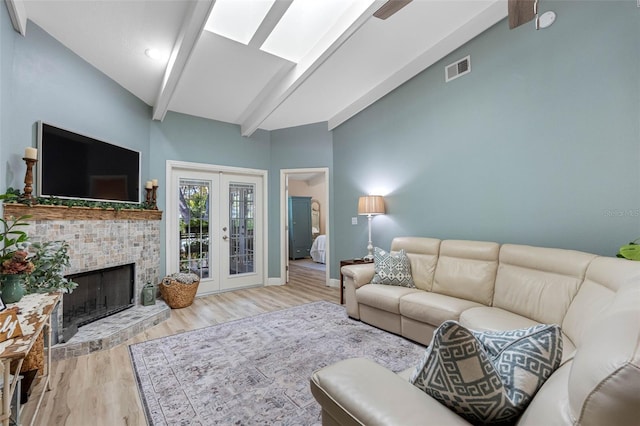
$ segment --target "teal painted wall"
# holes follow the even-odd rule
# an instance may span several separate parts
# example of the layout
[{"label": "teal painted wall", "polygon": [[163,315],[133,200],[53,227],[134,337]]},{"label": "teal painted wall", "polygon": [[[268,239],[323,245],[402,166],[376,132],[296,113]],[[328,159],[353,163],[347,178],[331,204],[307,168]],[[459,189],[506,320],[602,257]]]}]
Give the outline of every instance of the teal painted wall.
[{"label": "teal painted wall", "polygon": [[[270,277],[280,277],[280,249],[280,170],[285,169],[308,168],[329,168],[329,186],[328,190],[329,204],[333,206],[333,172],[333,134],[327,130],[326,122],[278,130],[271,131],[271,159],[268,206],[270,219],[269,230],[270,240],[269,273]],[[330,212],[328,217],[330,229],[332,225],[332,213]]]},{"label": "teal painted wall", "polygon": [[[510,31],[504,20],[334,130],[334,246],[339,259],[366,255],[367,227],[365,217],[352,227],[350,218],[356,215],[358,195],[378,192],[386,196],[387,215],[373,218],[373,245],[388,247],[393,237],[403,235],[486,240],[576,249],[613,256],[620,245],[640,236],[640,12],[634,1],[580,2],[546,1],[542,10],[555,10],[559,16],[554,26],[537,32],[529,25]],[[470,54],[472,72],[449,83],[444,83],[444,66]]]},{"label": "teal painted wall", "polygon": [[23,155],[25,146],[36,146],[36,122],[39,120],[112,143],[134,149],[142,152],[142,175],[147,176],[149,165],[149,132],[150,108],[130,93],[83,60],[29,21],[27,27],[27,36],[23,37],[13,31],[5,5],[1,8],[2,24],[2,106],[1,127],[2,165],[6,167],[2,180],[3,188],[10,186],[22,189],[25,170]]},{"label": "teal painted wall", "polygon": [[9,129],[5,122],[9,122],[11,111],[11,106],[10,99],[12,98],[10,81],[9,77],[13,66],[13,54],[15,38],[13,34],[17,35],[13,30],[9,16],[4,7],[0,7],[4,11],[0,13],[0,161],[1,169],[0,179],[3,183],[6,181],[12,181],[14,172],[12,168],[16,167],[9,162],[9,157],[6,153],[7,151],[2,142],[9,140]]}]

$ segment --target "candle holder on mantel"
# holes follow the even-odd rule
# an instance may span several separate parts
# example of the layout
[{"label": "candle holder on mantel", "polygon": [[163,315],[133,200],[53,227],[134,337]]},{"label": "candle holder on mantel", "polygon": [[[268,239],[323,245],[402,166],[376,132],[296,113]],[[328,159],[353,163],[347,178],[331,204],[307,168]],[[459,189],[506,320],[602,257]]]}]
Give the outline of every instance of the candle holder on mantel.
[{"label": "candle holder on mantel", "polygon": [[156,185],[155,184],[152,188],[152,207],[150,207],[154,210],[158,210],[157,203],[157,192],[158,186]]},{"label": "candle holder on mantel", "polygon": [[146,202],[147,208],[151,209],[152,207],[152,188],[145,188],[146,194]]},{"label": "candle holder on mantel", "polygon": [[29,199],[33,198],[32,194],[33,188],[32,183],[33,185],[33,166],[37,163],[37,159],[22,157],[26,164],[26,172],[24,181],[25,185],[24,190],[24,197]]}]

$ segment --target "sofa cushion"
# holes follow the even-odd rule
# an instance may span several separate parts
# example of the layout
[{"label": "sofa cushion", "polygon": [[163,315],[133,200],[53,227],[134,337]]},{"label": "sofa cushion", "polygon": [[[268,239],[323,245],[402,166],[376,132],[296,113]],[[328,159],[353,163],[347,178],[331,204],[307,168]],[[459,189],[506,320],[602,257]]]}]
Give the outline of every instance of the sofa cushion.
[{"label": "sofa cushion", "polygon": [[391,247],[391,251],[395,252],[404,249],[410,260],[413,281],[416,287],[422,290],[428,291],[432,290],[434,276],[441,240],[432,238],[420,237],[396,237],[392,240]]},{"label": "sofa cushion", "polygon": [[375,273],[371,282],[374,284],[382,284],[415,288],[411,273],[411,267],[409,259],[403,249],[398,252],[389,253],[375,246],[374,254]]},{"label": "sofa cushion", "polygon": [[569,306],[585,276],[587,267],[596,256],[591,254],[569,250],[508,244],[504,244],[500,249],[499,265],[496,279],[493,306],[527,317],[540,323],[561,324]]},{"label": "sofa cushion", "polygon": [[526,408],[538,389],[560,364],[562,353],[562,342],[560,328],[556,325],[538,325],[529,328],[500,332],[474,332],[453,321],[446,321],[435,331],[433,339],[422,360],[409,381],[457,413],[473,423],[496,423],[515,421]]},{"label": "sofa cushion", "polygon": [[592,322],[598,317],[599,313],[607,309],[614,299],[619,288],[630,283],[640,283],[640,262],[629,261],[624,259],[605,257],[598,257],[590,263],[583,283],[578,293],[571,303],[562,323],[563,331],[579,346],[581,342],[590,331],[592,327]]},{"label": "sofa cushion", "polygon": [[[587,426],[598,425],[638,425],[640,396],[640,281],[629,281],[618,289],[614,298],[605,310],[594,314],[588,332],[584,333],[577,352],[573,361],[568,384],[571,415],[576,424]],[[626,261],[635,265],[636,271],[640,268],[640,263],[633,261]]]},{"label": "sofa cushion", "polygon": [[427,323],[437,327],[447,320],[458,320],[462,312],[467,309],[474,307],[482,306],[481,304],[474,302],[458,298],[430,292],[415,292],[403,296],[400,300],[400,313],[405,317]]},{"label": "sofa cushion", "polygon": [[489,306],[492,304],[497,267],[498,267],[499,244],[492,242],[475,241],[445,240],[440,244],[440,254],[437,263],[432,291],[438,293],[473,301]]},{"label": "sofa cushion", "polygon": [[359,304],[367,305],[382,310],[396,314],[400,314],[400,299],[406,295],[415,292],[421,292],[421,290],[413,289],[405,287],[376,284],[368,284],[356,290],[356,297]]},{"label": "sofa cushion", "polygon": [[[498,308],[481,306],[468,309],[461,313],[459,323],[463,326],[478,331],[505,331],[514,329],[531,327],[539,324],[539,323],[523,316]],[[565,334],[563,329],[562,335],[563,341],[563,356],[561,365],[573,358],[576,348],[571,339]]]}]

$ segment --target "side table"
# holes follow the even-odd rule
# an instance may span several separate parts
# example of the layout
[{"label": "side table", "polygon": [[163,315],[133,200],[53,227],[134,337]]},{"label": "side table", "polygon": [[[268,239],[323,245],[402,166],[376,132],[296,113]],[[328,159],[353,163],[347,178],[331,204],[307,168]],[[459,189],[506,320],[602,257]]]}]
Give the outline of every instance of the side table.
[{"label": "side table", "polygon": [[[48,294],[31,294],[24,296],[18,303],[6,305],[9,307],[18,306],[21,311],[17,314],[24,335],[0,343],[0,372],[3,378],[2,400],[0,416],[0,421],[3,426],[9,426],[11,419],[11,400],[18,387],[20,369],[25,358],[31,349],[41,332],[45,332],[45,346],[46,350],[45,363],[45,371],[41,373],[41,380],[45,380],[30,424],[34,424],[36,416],[46,390],[50,390],[49,378],[51,361],[51,313],[62,298],[58,292]],[[13,362],[16,368],[15,374],[11,375],[10,369]],[[19,419],[20,409],[22,409],[18,403],[16,418]],[[17,395],[18,401],[21,396]]]},{"label": "side table", "polygon": [[342,305],[344,302],[344,294],[343,275],[341,270],[342,266],[358,264],[363,264],[374,263],[373,259],[361,258],[351,259],[341,260],[340,263],[340,304]]}]

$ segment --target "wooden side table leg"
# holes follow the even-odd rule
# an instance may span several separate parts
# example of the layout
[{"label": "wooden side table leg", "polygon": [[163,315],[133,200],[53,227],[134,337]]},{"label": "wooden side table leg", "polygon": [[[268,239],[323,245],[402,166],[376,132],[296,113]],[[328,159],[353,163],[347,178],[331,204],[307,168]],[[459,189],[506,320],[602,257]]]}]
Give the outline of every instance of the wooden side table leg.
[{"label": "wooden side table leg", "polygon": [[344,302],[343,295],[344,291],[343,276],[342,271],[340,274],[340,304],[342,305]]},{"label": "wooden side table leg", "polygon": [[10,380],[10,360],[2,360],[3,377],[2,402],[2,422],[3,426],[9,426],[10,422],[11,408],[10,406],[12,397],[12,388]]}]

